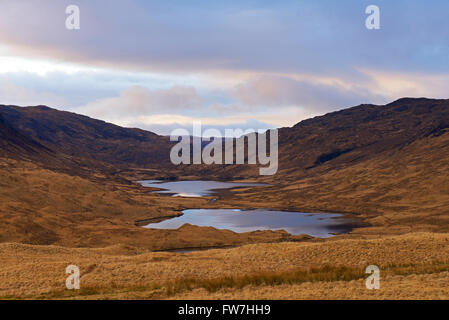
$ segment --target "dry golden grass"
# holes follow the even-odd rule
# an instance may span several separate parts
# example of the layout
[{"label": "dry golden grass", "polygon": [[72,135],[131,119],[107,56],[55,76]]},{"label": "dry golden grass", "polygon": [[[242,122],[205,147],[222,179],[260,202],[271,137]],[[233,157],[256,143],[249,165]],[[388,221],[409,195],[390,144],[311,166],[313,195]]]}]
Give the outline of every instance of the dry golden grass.
[{"label": "dry golden grass", "polygon": [[449,232],[449,168],[446,154],[437,150],[446,150],[449,145],[449,133],[439,136],[418,140],[400,149],[382,153],[363,162],[343,164],[336,166],[327,165],[307,171],[281,172],[274,176],[265,178],[265,182],[272,183],[273,187],[248,190],[244,192],[235,191],[230,199],[223,199],[221,203],[238,204],[245,207],[269,207],[282,208],[306,212],[329,212],[348,213],[348,217],[355,217],[368,224],[363,228],[354,230],[349,237],[365,235],[376,237],[380,234],[397,234],[426,231],[439,232]]},{"label": "dry golden grass", "polygon": [[394,276],[388,275],[381,278],[381,286],[379,290],[366,290],[364,279],[350,281],[324,282],[308,282],[300,284],[286,284],[275,286],[249,286],[242,289],[224,289],[214,293],[210,293],[203,289],[197,289],[183,293],[170,297],[170,299],[190,299],[194,300],[199,299],[262,299],[303,300],[317,299],[322,300],[345,300],[349,299],[354,300],[402,300],[441,299],[445,300],[449,299],[449,272],[443,272],[441,273],[436,273],[401,276]]},{"label": "dry golden grass", "polygon": [[229,246],[261,242],[281,241],[287,239],[287,234],[283,232],[264,231],[238,234],[227,230],[218,230],[187,225],[177,230],[149,230],[136,225],[136,221],[180,214],[182,209],[194,207],[208,207],[210,199],[196,198],[174,198],[158,195],[145,188],[136,185],[122,184],[114,182],[96,181],[40,168],[30,163],[4,159],[0,159],[0,212],[2,216],[0,223],[0,242],[13,242],[44,245],[52,244],[70,247],[102,247],[119,244],[155,250],[163,250],[180,248]]},{"label": "dry golden grass", "polygon": [[[272,187],[234,191],[232,198],[221,197],[213,207],[270,207],[309,211],[353,212],[369,226],[326,240],[313,239],[306,242],[279,242],[294,239],[281,232],[260,232],[237,234],[230,231],[186,226],[176,230],[148,230],[135,226],[135,221],[175,214],[184,208],[212,206],[207,199],[171,198],[152,194],[148,189],[113,182],[104,184],[95,181],[42,169],[32,165],[12,161],[0,163],[0,242],[0,296],[4,298],[145,299],[163,298],[324,299],[440,299],[449,297],[448,281],[449,237],[448,230],[449,188],[447,184],[447,160],[431,151],[449,143],[449,134],[432,139],[430,147],[425,141],[418,141],[391,155],[379,155],[378,159],[311,175],[278,181],[271,179]],[[65,266],[76,263],[81,269],[82,290],[76,292],[65,290]],[[369,291],[364,286],[363,269],[371,263],[381,267],[381,290]],[[186,254],[150,251],[164,249],[238,245],[256,243],[236,248],[193,252]]]},{"label": "dry golden grass", "polygon": [[[318,243],[291,243],[253,244],[231,249],[219,249],[189,253],[143,252],[137,249],[123,246],[117,246],[100,249],[74,249],[51,246],[39,246],[12,244],[0,244],[0,280],[2,284],[0,296],[4,298],[46,298],[106,299],[203,298],[280,298],[295,299],[311,297],[320,298],[437,298],[448,294],[449,289],[442,288],[448,283],[449,259],[449,234],[416,233],[370,240],[330,240]],[[364,287],[364,269],[371,264],[379,265],[381,272],[381,289],[375,294]],[[70,264],[79,265],[81,272],[81,291],[65,291],[65,267]],[[438,278],[442,282],[433,288]],[[441,288],[440,296],[434,289]]]},{"label": "dry golden grass", "polygon": [[[246,188],[223,193],[213,205],[205,198],[173,198],[161,196],[128,181],[165,176],[176,176],[181,179],[249,177],[258,167],[184,166],[173,168],[107,168],[92,159],[79,162],[75,156],[64,165],[65,173],[48,170],[28,162],[0,158],[0,296],[4,298],[74,298],[78,299],[173,298],[258,298],[306,299],[347,298],[353,299],[429,298],[448,298],[449,224],[449,168],[446,154],[449,146],[449,135],[446,124],[440,121],[447,113],[445,108],[428,107],[423,101],[418,108],[409,108],[405,99],[405,113],[393,106],[380,108],[379,113],[384,114],[382,122],[366,105],[356,112],[350,110],[307,122],[293,130],[281,147],[280,170],[276,176],[258,178],[273,185],[265,188]],[[149,230],[135,225],[139,221],[176,215],[184,208],[272,208],[308,212],[338,212],[361,221],[363,226],[348,234],[324,240],[290,236],[284,232],[265,231],[239,234],[230,231],[186,225],[177,230]],[[369,291],[364,286],[363,269],[370,264],[379,265],[382,273],[381,290]],[[82,290],[73,292],[65,290],[65,266],[76,263],[81,269]],[[150,251],[186,248],[205,248],[245,245],[237,248],[180,254]],[[355,149],[330,161],[317,164],[316,159],[338,147]],[[81,145],[61,143],[60,147],[71,152]],[[116,141],[106,143],[115,150]],[[59,167],[48,164],[54,171]],[[62,157],[55,164],[64,163]],[[144,149],[134,148],[139,154]]]}]

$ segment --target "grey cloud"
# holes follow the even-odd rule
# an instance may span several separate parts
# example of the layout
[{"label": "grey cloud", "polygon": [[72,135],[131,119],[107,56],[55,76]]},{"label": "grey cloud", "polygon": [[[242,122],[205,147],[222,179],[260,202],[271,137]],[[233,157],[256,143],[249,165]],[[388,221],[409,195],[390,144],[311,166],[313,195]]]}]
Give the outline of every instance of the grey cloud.
[{"label": "grey cloud", "polygon": [[239,100],[242,105],[275,108],[287,106],[296,106],[306,108],[312,113],[329,111],[337,107],[351,106],[369,101],[373,103],[379,103],[387,101],[385,97],[371,93],[368,88],[356,85],[352,85],[348,88],[337,84],[324,84],[311,81],[299,80],[283,76],[278,76],[267,75],[254,78],[237,86],[232,92],[233,96]]},{"label": "grey cloud", "polygon": [[79,112],[93,116],[104,117],[136,116],[176,112],[197,108],[203,105],[202,99],[198,94],[194,88],[190,87],[175,86],[169,89],[151,90],[141,86],[132,86],[120,92],[118,96],[99,99],[89,103],[84,106],[77,108]]},{"label": "grey cloud", "polygon": [[64,28],[64,8],[73,1],[56,1],[23,2],[12,0],[3,0],[0,15],[0,41],[13,46],[21,55],[37,54],[49,57],[98,65],[113,65],[136,70],[205,71],[212,69],[251,70],[270,72],[309,73],[354,76],[356,67],[365,67],[414,71],[449,72],[447,56],[449,52],[449,22],[447,18],[449,2],[441,0],[434,0],[431,4],[416,0],[378,1],[381,11],[381,31],[369,31],[364,27],[365,9],[372,2],[367,0],[357,1],[344,0],[259,2],[247,1],[150,1],[78,0],[82,15],[81,30],[72,33]]},{"label": "grey cloud", "polygon": [[50,90],[37,90],[31,87],[25,87],[17,84],[6,77],[0,75],[0,104],[27,106],[40,105],[44,104],[54,106],[65,106],[68,102],[66,96],[59,95]]}]

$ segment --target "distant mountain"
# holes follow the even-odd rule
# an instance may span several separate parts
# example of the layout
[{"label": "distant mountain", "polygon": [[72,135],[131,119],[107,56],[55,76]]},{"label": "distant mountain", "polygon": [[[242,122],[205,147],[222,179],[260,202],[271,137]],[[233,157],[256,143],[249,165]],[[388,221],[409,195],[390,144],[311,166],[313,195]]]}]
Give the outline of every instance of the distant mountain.
[{"label": "distant mountain", "polygon": [[[366,160],[375,159],[380,155],[398,151],[410,144],[423,139],[435,137],[449,133],[449,100],[443,100],[420,98],[403,98],[386,105],[377,105],[365,104],[301,121],[292,127],[279,129],[279,169],[277,174],[272,178],[284,181],[287,179],[296,180],[302,177],[315,175],[322,172],[356,164]],[[183,166],[182,171],[187,174],[198,174],[209,177],[217,176],[224,179],[253,176],[257,177],[259,173],[258,165],[209,166],[201,165]],[[449,146],[444,150],[434,150],[435,153],[442,153],[449,154]]]},{"label": "distant mountain", "polygon": [[[386,105],[373,105],[365,104],[302,121],[290,128],[280,128],[279,133],[279,172],[274,178],[287,179],[296,179],[302,176],[312,175],[323,170],[331,170],[376,158],[380,154],[400,150],[410,144],[421,139],[443,135],[449,133],[449,100],[441,100],[421,98],[403,98]],[[28,107],[5,106],[1,104],[0,111],[2,144],[0,148],[17,154],[50,153],[57,155],[59,159],[75,159],[76,164],[81,162],[84,167],[95,166],[102,167],[101,163],[124,168],[159,168],[162,173],[178,175],[194,175],[210,178],[231,179],[258,176],[258,165],[190,165],[172,166],[169,157],[170,149],[173,144],[168,138],[141,129],[125,128],[77,114],[53,109],[44,106]],[[440,152],[449,150],[434,150]]]},{"label": "distant mountain", "polygon": [[[403,98],[386,105],[362,105],[302,121],[290,128],[279,128],[279,170],[275,176],[259,176],[259,165],[191,165],[173,166],[169,160],[171,143],[167,138],[139,129],[128,129],[83,116],[46,107],[28,107],[0,106],[0,157],[30,160],[39,167],[31,176],[21,174],[22,161],[16,164],[15,176],[10,174],[10,167],[0,162],[0,169],[4,208],[13,218],[4,221],[4,229],[17,230],[23,239],[36,236],[36,243],[54,243],[58,239],[51,231],[60,227],[54,221],[53,206],[58,206],[59,213],[79,210],[80,203],[85,203],[78,221],[85,223],[85,211],[108,217],[115,212],[122,212],[122,218],[134,215],[145,220],[147,210],[154,210],[152,214],[159,215],[166,210],[166,206],[151,208],[138,194],[138,187],[127,195],[123,188],[133,180],[148,178],[166,178],[235,179],[253,177],[272,186],[256,190],[230,191],[235,196],[231,202],[246,207],[284,208],[294,211],[352,213],[360,214],[372,234],[423,231],[449,232],[449,217],[447,209],[449,205],[449,100]],[[40,225],[32,224],[34,220],[23,220],[29,213],[39,211],[45,216]],[[67,185],[61,194],[57,187],[47,188],[45,180],[59,178],[57,185]],[[27,203],[17,190],[27,190]],[[127,210],[119,211],[109,202],[122,201],[116,205]],[[136,212],[136,198],[140,204],[140,214]],[[72,231],[71,222],[62,224]],[[105,186],[108,196],[103,199]],[[29,225],[36,229],[30,233]],[[17,231],[10,231],[9,235],[15,235]],[[72,202],[72,192],[77,200]],[[67,179],[67,173],[74,178]],[[8,224],[14,222],[14,229]]]}]

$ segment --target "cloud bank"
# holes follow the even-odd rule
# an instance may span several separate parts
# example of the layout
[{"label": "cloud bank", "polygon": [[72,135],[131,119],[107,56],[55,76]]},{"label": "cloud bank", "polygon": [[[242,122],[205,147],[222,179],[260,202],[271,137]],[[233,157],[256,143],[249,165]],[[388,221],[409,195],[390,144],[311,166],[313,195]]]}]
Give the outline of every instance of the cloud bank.
[{"label": "cloud bank", "polygon": [[449,83],[449,19],[449,1],[437,0],[427,3],[418,0],[376,1],[381,10],[381,30],[374,31],[365,29],[365,9],[372,1],[331,0],[315,1],[193,1],[171,0],[157,1],[77,0],[81,15],[81,30],[71,32],[65,28],[65,8],[74,1],[66,0],[57,1],[46,0],[30,2],[2,0],[0,14],[0,103],[24,105],[43,104],[84,114],[123,125],[137,126],[163,133],[177,126],[187,126],[189,122],[200,119],[207,125],[249,126],[256,124],[262,127],[292,125],[304,118],[363,103],[383,103],[405,96],[447,97],[446,89]]}]

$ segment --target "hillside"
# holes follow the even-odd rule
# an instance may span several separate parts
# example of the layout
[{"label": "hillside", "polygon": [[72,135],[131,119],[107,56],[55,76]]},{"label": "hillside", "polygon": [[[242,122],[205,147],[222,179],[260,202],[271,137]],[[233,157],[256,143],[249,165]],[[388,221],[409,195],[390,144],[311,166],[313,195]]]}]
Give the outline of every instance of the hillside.
[{"label": "hillside", "polygon": [[45,106],[23,107],[0,105],[0,114],[11,127],[56,153],[62,154],[80,159],[87,159],[125,167],[154,165],[169,160],[168,139],[144,130],[128,128],[124,128],[98,120],[72,113],[49,108]]},{"label": "hillside", "polygon": [[[215,207],[275,208],[309,212],[334,212],[347,213],[359,219],[363,228],[355,229],[348,237],[384,234],[395,234],[413,231],[449,231],[448,211],[449,203],[449,165],[447,159],[449,152],[449,100],[441,100],[404,98],[384,106],[362,105],[303,121],[291,128],[280,128],[279,147],[279,170],[276,175],[263,177],[257,176],[258,166],[250,165],[230,166],[212,165],[172,166],[168,160],[170,146],[168,139],[139,129],[127,129],[90,118],[41,106],[24,108],[0,105],[1,160],[0,171],[2,182],[0,211],[4,214],[2,241],[16,241],[37,244],[57,243],[62,245],[93,246],[112,244],[117,241],[154,248],[181,247],[205,245],[228,245],[247,241],[282,240],[285,236],[268,234],[243,236],[210,234],[204,238],[186,239],[172,234],[166,243],[153,243],[159,236],[135,226],[135,221],[172,215],[183,208],[210,206],[207,199],[168,199],[135,185],[132,181],[148,178],[172,176],[189,179],[233,179],[253,177],[270,183],[271,187],[251,189],[245,188],[224,194],[214,203]],[[71,230],[74,221],[82,232],[75,237]],[[106,227],[105,221],[113,221],[114,228]],[[153,239],[147,244],[146,237]],[[83,237],[90,232],[91,237]]]},{"label": "hillside", "polygon": [[[0,107],[0,245],[3,288],[0,292],[0,298],[113,298],[165,299],[246,298],[250,299],[309,298],[391,299],[396,298],[447,298],[449,210],[449,100],[401,99],[385,106],[363,105],[302,121],[293,127],[280,129],[279,146],[279,172],[273,176],[257,177],[258,166],[211,166],[201,165],[172,167],[166,158],[169,153],[168,139],[139,129],[127,129],[86,117],[45,107]],[[349,233],[323,239],[289,235],[283,231],[259,231],[243,233],[187,225],[175,230],[141,228],[141,222],[177,215],[185,208],[218,208],[273,208],[305,212],[339,212],[352,219],[355,228]],[[135,180],[176,175],[180,179],[232,179],[252,177],[270,183],[269,187],[228,190],[211,203],[209,198],[165,197],[131,182]],[[81,266],[82,291],[70,292],[64,289],[65,268],[69,262]],[[382,269],[382,291],[366,291],[364,267],[375,263]],[[156,252],[177,249],[190,249],[221,248],[188,253]]]},{"label": "hillside", "polygon": [[[295,179],[331,169],[354,164],[377,156],[381,153],[398,150],[418,140],[442,135],[449,131],[449,100],[403,98],[386,105],[361,105],[302,121],[290,128],[280,128],[279,133],[279,173],[273,178],[283,180],[288,177]],[[163,168],[166,175],[168,171],[177,176],[188,175],[226,179],[235,179],[249,177],[258,177],[258,165],[191,165],[174,167],[169,160],[169,151],[172,144],[167,138],[140,129],[124,128],[98,120],[68,112],[60,111],[43,106],[30,107],[0,106],[0,114],[13,130],[54,152],[78,159],[97,161],[126,169],[135,168]]]},{"label": "hillside", "polygon": [[11,157],[17,156],[23,159],[34,159],[37,155],[42,154],[51,155],[51,151],[39,143],[17,131],[6,122],[0,114],[0,155],[4,156]]},{"label": "hillside", "polygon": [[291,128],[284,128],[280,130],[280,165],[282,169],[293,169],[305,172],[329,163],[333,166],[348,165],[374,157],[381,153],[395,150],[399,150],[415,141],[429,137],[437,137],[449,132],[449,100],[403,98],[386,105],[362,105],[302,121]]},{"label": "hillside", "polygon": [[[279,167],[278,172],[275,176],[259,177],[259,165],[218,165],[214,166],[202,165],[180,166],[172,171],[176,175],[188,175],[201,176],[210,178],[217,177],[221,179],[255,178],[279,181],[296,181],[301,178],[316,176],[331,170],[335,170],[358,164],[362,162],[376,159],[383,154],[388,157],[391,152],[396,152],[415,142],[437,138],[449,133],[449,100],[443,100],[420,98],[403,98],[386,105],[374,105],[366,104],[330,113],[302,121],[291,127],[279,129]],[[434,149],[435,154],[449,154],[449,149],[443,146],[443,149]],[[428,160],[422,158],[423,164]]]}]

